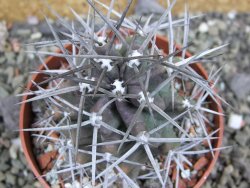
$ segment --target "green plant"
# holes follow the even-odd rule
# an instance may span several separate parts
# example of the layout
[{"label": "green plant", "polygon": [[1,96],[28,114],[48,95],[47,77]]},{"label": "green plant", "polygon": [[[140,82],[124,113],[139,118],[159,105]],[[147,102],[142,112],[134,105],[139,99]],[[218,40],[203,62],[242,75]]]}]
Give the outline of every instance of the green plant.
[{"label": "green plant", "polygon": [[[33,136],[37,138],[36,144],[49,145],[58,150],[59,154],[51,171],[46,176],[48,181],[52,184],[57,184],[60,178],[66,186],[78,187],[91,186],[107,187],[115,185],[119,187],[139,187],[143,181],[150,179],[158,181],[160,187],[174,186],[178,187],[180,175],[183,179],[190,179],[194,171],[192,171],[193,161],[202,154],[209,153],[213,156],[214,151],[223,148],[213,148],[212,140],[217,139],[215,135],[218,131],[213,126],[213,116],[222,114],[209,108],[208,97],[218,104],[220,100],[225,102],[213,89],[219,77],[220,69],[210,73],[207,81],[192,68],[192,64],[200,61],[204,62],[225,45],[201,52],[191,57],[186,57],[186,50],[189,46],[188,39],[189,23],[191,19],[186,8],[184,19],[172,20],[171,10],[176,1],[171,2],[163,15],[156,21],[151,21],[151,15],[142,26],[141,20],[132,22],[125,16],[131,4],[130,0],[125,11],[121,14],[112,9],[112,1],[109,7],[96,0],[93,2],[89,0],[90,9],[87,20],[82,19],[75,11],[71,10],[81,28],[67,22],[51,9],[60,22],[69,32],[62,32],[60,37],[49,21],[48,24],[56,40],[39,42],[32,44],[37,49],[47,46],[58,46],[62,53],[40,51],[30,52],[36,54],[46,69],[34,73],[41,73],[47,75],[47,80],[38,83],[32,82],[38,90],[25,92],[23,95],[36,95],[22,103],[31,102],[35,111],[37,120],[30,129],[22,130],[34,132]],[[47,67],[42,58],[44,55],[61,57],[65,59],[60,68],[51,70]],[[169,39],[168,54],[159,49],[156,43],[158,33],[165,30]],[[174,28],[180,27],[184,28],[182,49],[176,49]],[[99,31],[95,32],[96,22],[97,17],[104,22]],[[98,10],[94,2],[107,9],[107,16]],[[172,181],[169,175],[175,167],[177,171],[176,180]],[[117,21],[110,18],[111,13],[118,17]],[[51,136],[57,132],[58,137]],[[204,145],[205,140],[209,145]],[[48,88],[42,88],[46,84]],[[211,127],[210,133],[207,127]]]}]

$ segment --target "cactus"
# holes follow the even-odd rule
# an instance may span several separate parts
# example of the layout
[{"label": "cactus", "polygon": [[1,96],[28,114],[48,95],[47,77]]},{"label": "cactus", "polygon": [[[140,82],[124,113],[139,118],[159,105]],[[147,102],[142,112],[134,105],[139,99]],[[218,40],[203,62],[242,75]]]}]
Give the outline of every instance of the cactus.
[{"label": "cactus", "polygon": [[[189,23],[191,19],[186,8],[184,19],[172,20],[171,11],[175,1],[171,3],[157,21],[152,21],[150,16],[143,25],[140,21],[132,21],[126,17],[131,1],[123,13],[118,13],[110,7],[98,1],[88,1],[90,9],[87,21],[71,9],[77,21],[69,23],[52,10],[58,20],[68,31],[58,34],[50,23],[48,23],[55,40],[40,42],[33,44],[38,51],[29,51],[36,54],[44,65],[43,56],[55,56],[64,58],[65,62],[57,69],[49,69],[45,65],[45,69],[35,72],[47,75],[44,81],[38,83],[32,82],[38,90],[25,92],[23,95],[36,95],[21,103],[32,102],[35,108],[36,120],[33,127],[22,131],[32,131],[39,142],[53,145],[57,149],[59,154],[52,169],[47,173],[48,181],[53,177],[51,183],[56,184],[61,179],[66,187],[88,187],[92,186],[103,187],[111,187],[115,185],[119,187],[139,187],[147,180],[155,180],[160,187],[177,186],[180,176],[184,179],[190,179],[193,163],[197,156],[210,152],[212,156],[214,151],[222,148],[213,148],[212,140],[217,139],[216,134],[217,130],[213,127],[213,116],[222,114],[210,109],[207,100],[208,96],[215,101],[220,100],[224,101],[213,89],[219,77],[219,71],[211,72],[207,81],[190,66],[201,59],[205,62],[206,58],[211,58],[215,52],[222,49],[225,45],[200,52],[196,55],[189,57],[185,56],[188,45],[188,37]],[[157,45],[155,40],[160,30],[167,32],[169,53],[165,54]],[[182,48],[175,50],[175,36],[174,29],[181,26],[184,31]],[[39,51],[43,46],[58,46],[62,53]],[[177,178],[173,181],[169,177],[173,168],[177,168]],[[97,16],[103,23],[97,32],[95,28]],[[109,11],[107,15],[98,10],[96,3]],[[118,17],[117,21],[110,18],[110,13]],[[52,137],[53,133],[57,133],[58,137]],[[72,49],[68,49],[65,45],[70,45]],[[206,140],[208,146],[203,145]],[[207,126],[211,127],[209,132]],[[47,88],[42,88],[45,84]]]}]

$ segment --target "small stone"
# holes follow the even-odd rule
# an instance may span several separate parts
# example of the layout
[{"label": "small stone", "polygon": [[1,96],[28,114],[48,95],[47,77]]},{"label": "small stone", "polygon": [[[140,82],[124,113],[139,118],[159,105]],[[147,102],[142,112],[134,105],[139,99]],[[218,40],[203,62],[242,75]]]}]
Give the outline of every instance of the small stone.
[{"label": "small stone", "polygon": [[7,59],[6,58],[5,56],[0,56],[0,64],[1,64],[5,63]]},{"label": "small stone", "polygon": [[229,19],[234,20],[236,16],[236,12],[237,11],[234,10],[230,11],[227,15]]},{"label": "small stone", "polygon": [[21,149],[21,142],[20,138],[14,138],[16,139],[12,139],[11,142],[12,144]]},{"label": "small stone", "polygon": [[3,87],[0,87],[0,98],[4,98],[9,96],[8,90],[7,92]]},{"label": "small stone", "polygon": [[[12,139],[17,137],[18,133],[18,131],[6,131],[2,133],[2,137],[5,138]],[[5,127],[6,129],[6,125],[5,123]]]},{"label": "small stone", "polygon": [[4,179],[5,180],[6,177],[4,173],[0,171],[0,181],[1,183]]},{"label": "small stone", "polygon": [[232,155],[233,160],[234,160],[238,163],[240,160],[241,159],[244,161],[246,158],[248,154],[248,150],[246,150],[242,147],[234,147],[231,155]]},{"label": "small stone", "polygon": [[87,177],[83,177],[82,182],[84,184],[88,183],[89,182],[89,178]]},{"label": "small stone", "polygon": [[28,55],[27,55],[30,60],[33,60],[35,57],[36,56],[32,53],[28,53]]},{"label": "small stone", "polygon": [[10,84],[14,76],[14,68],[11,66],[9,66],[5,71],[6,76],[7,74],[8,80],[7,78],[7,83]]},{"label": "small stone", "polygon": [[12,175],[11,173],[7,173],[6,176],[6,183],[8,183],[12,185],[15,185],[16,183],[16,176]]},{"label": "small stone", "polygon": [[135,13],[139,15],[151,14],[154,13],[159,14],[163,14],[165,10],[164,7],[161,6],[158,2],[153,0],[154,1],[150,0],[139,0],[136,5],[135,8]]},{"label": "small stone", "polygon": [[233,173],[232,171],[232,176],[234,179],[238,179],[240,176],[239,169],[234,169]]},{"label": "small stone", "polygon": [[65,183],[64,186],[66,188],[72,188],[73,187],[71,183]]},{"label": "small stone", "polygon": [[235,129],[236,129],[236,130],[241,128],[242,126],[243,119],[242,115],[240,115],[232,113],[233,114],[230,114],[228,125],[230,128]]},{"label": "small stone", "polygon": [[[239,108],[239,112],[242,114],[249,114],[250,110],[250,106],[245,103],[246,104],[241,104]],[[244,124],[244,123],[243,122],[243,124]]]},{"label": "small stone", "polygon": [[249,102],[250,104],[250,95],[248,95],[247,98],[247,102]]},{"label": "small stone", "polygon": [[232,90],[238,99],[242,100],[245,99],[246,101],[247,96],[250,92],[250,75],[246,73],[240,73],[242,74],[236,73],[232,78],[229,85]]},{"label": "small stone", "polygon": [[10,146],[10,141],[6,139],[0,138],[0,145],[2,145],[6,148],[9,148]]},{"label": "small stone", "polygon": [[9,159],[10,158],[9,153],[7,149],[4,149],[0,154],[0,160],[1,164],[0,165],[1,167],[2,163],[6,163]]},{"label": "small stone", "polygon": [[12,159],[17,159],[17,157],[18,147],[16,145],[12,144],[9,150],[10,156]]},{"label": "small stone", "polygon": [[19,42],[18,39],[14,38],[16,39],[12,39],[11,42],[11,44],[13,51],[17,53],[18,52],[19,52],[21,47]]},{"label": "small stone", "polygon": [[208,160],[207,158],[203,156],[204,157],[202,157],[195,163],[194,168],[195,170],[199,171],[200,170],[207,165],[209,161]]},{"label": "small stone", "polygon": [[21,87],[17,87],[14,91],[14,93],[13,93],[15,96],[23,92],[23,89]]},{"label": "small stone", "polygon": [[23,153],[19,152],[19,159],[22,163],[22,164],[26,166],[27,164],[27,162],[25,156],[24,157]]},{"label": "small stone", "polygon": [[12,63],[16,62],[15,61],[15,54],[12,52],[6,52],[5,55],[7,59],[7,62]]},{"label": "small stone", "polygon": [[209,30],[209,34],[212,36],[218,36],[219,34],[219,29],[216,25],[215,27],[210,27]]},{"label": "small stone", "polygon": [[143,186],[145,188],[160,187],[161,187],[160,182],[154,179],[150,179],[146,181]]},{"label": "small stone", "polygon": [[34,33],[33,33],[30,38],[33,40],[36,40],[41,38],[42,37],[42,33],[38,32]]},{"label": "small stone", "polygon": [[25,182],[24,178],[18,178],[18,183],[19,187],[22,187],[25,183]]},{"label": "small stone", "polygon": [[248,33],[250,33],[250,26],[247,25],[245,28],[245,32]]},{"label": "small stone", "polygon": [[245,167],[245,171],[243,175],[243,176],[246,180],[247,178],[249,182],[250,172],[250,159],[248,159],[247,161],[246,159],[246,163],[247,165]]},{"label": "small stone", "polygon": [[218,85],[220,86],[220,91],[224,91],[226,88],[225,84],[226,83],[222,82]]},{"label": "small stone", "polygon": [[12,167],[10,171],[11,173],[17,175],[19,173],[19,169],[15,167]]},{"label": "small stone", "polygon": [[227,29],[227,25],[225,21],[219,21],[221,20],[217,21],[217,26],[221,31],[225,31]]},{"label": "small stone", "polygon": [[200,24],[199,27],[199,31],[200,33],[204,33],[208,32],[209,28],[207,24],[207,23],[204,22]]},{"label": "small stone", "polygon": [[19,87],[22,83],[23,85],[24,77],[23,75],[19,75],[19,76],[14,77],[12,81],[12,87],[15,88]]},{"label": "small stone", "polygon": [[228,165],[224,170],[224,173],[228,175],[232,173],[234,171],[234,167],[232,165]]},{"label": "small stone", "polygon": [[[19,120],[19,111],[20,105],[16,105],[20,100],[20,99],[14,96],[10,96],[12,97],[4,98],[6,99],[0,101],[0,104],[2,108],[2,112],[5,125],[9,125],[5,127],[8,132],[15,133],[12,131],[17,130],[18,130]],[[17,135],[17,132],[16,133]]]},{"label": "small stone", "polygon": [[24,176],[25,177],[29,176],[28,175],[28,173],[27,169],[26,169],[22,171],[22,173]]},{"label": "small stone", "polygon": [[43,21],[44,22],[42,22],[37,26],[39,31],[41,32],[43,36],[47,36],[47,37],[52,35],[52,33],[50,29],[49,28],[47,23]]},{"label": "small stone", "polygon": [[234,138],[240,145],[244,147],[244,145],[245,147],[249,138],[247,133],[244,131],[238,131],[235,136]]},{"label": "small stone", "polygon": [[242,181],[239,186],[238,188],[249,188],[249,184],[245,181]]},{"label": "small stone", "polygon": [[33,172],[32,174],[31,172],[27,174],[26,179],[28,182],[33,182],[35,177],[34,178]]},{"label": "small stone", "polygon": [[20,52],[18,56],[17,57],[17,63],[20,64],[24,62],[25,60],[25,56],[23,52]]},{"label": "small stone", "polygon": [[37,188],[42,188],[41,184],[37,181],[34,183],[34,187]]},{"label": "small stone", "polygon": [[220,179],[219,183],[221,186],[225,186],[228,181],[228,176],[227,176],[223,174]]},{"label": "small stone", "polygon": [[216,24],[216,20],[208,20],[207,23],[209,27],[217,25]]},{"label": "small stone", "polygon": [[11,163],[13,167],[15,167],[20,170],[24,170],[23,169],[25,166],[18,160],[11,160]]},{"label": "small stone", "polygon": [[30,35],[31,34],[31,30],[29,29],[18,29],[16,32],[17,35],[21,37],[26,37]]},{"label": "small stone", "polygon": [[28,16],[27,19],[27,23],[31,25],[37,25],[39,22],[38,18],[35,16]]},{"label": "small stone", "polygon": [[9,168],[10,170],[10,165],[6,163],[1,164],[0,162],[0,171],[4,172],[8,170]]}]

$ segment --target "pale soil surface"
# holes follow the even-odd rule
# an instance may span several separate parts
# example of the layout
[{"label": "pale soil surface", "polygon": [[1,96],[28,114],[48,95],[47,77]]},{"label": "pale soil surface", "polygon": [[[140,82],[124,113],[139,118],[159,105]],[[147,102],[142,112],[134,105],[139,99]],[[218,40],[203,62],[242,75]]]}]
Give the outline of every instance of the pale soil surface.
[{"label": "pale soil surface", "polygon": [[[0,0],[0,20],[3,19],[10,21],[15,21],[26,20],[27,17],[31,15],[36,16],[43,19],[43,15],[41,11],[44,11],[45,15],[50,15],[48,10],[45,5],[38,0]],[[177,0],[177,3],[175,7],[173,12],[176,14],[182,13],[184,9],[183,5],[185,1],[187,1],[191,12],[215,12],[213,11],[222,12],[228,12],[232,11],[243,12],[250,12],[250,0]],[[54,9],[64,16],[73,17],[68,7],[69,6],[73,8],[78,12],[83,13],[87,11],[88,9],[87,5],[86,0],[47,0],[48,4]],[[116,0],[115,6],[116,10],[124,9],[127,3],[127,0]],[[130,14],[133,13],[134,8],[138,0],[134,0]],[[158,0],[162,4],[166,5],[167,0]],[[100,0],[101,2],[105,2],[107,5],[110,0]]]}]

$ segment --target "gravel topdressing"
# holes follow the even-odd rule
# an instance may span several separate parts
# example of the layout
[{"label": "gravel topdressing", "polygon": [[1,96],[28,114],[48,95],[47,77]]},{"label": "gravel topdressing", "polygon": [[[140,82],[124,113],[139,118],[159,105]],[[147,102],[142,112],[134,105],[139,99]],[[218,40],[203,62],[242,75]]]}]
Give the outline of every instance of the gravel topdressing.
[{"label": "gravel topdressing", "polygon": [[[214,64],[214,67],[208,67],[211,63],[206,65],[208,70],[217,69],[222,65],[221,82],[217,85],[220,95],[233,107],[224,106],[225,120],[225,130],[223,144],[225,146],[233,146],[232,148],[222,151],[219,159],[214,170],[203,187],[208,188],[223,188],[227,187],[234,188],[248,188],[250,184],[250,152],[249,148],[250,142],[250,86],[249,82],[250,78],[250,55],[249,51],[250,43],[250,14],[226,14],[212,13],[198,19],[191,21],[190,40],[195,44],[188,49],[192,52],[197,52],[201,50],[210,48],[227,43],[230,43],[224,54],[215,58],[218,63]],[[22,23],[16,23],[7,26],[3,21],[0,21],[0,188],[27,187],[41,187],[29,169],[20,146],[20,141],[18,137],[18,132],[12,130],[18,130],[18,121],[19,105],[13,105],[20,101],[13,96],[23,91],[23,87],[29,78],[29,71],[35,70],[40,61],[35,60],[33,55],[24,53],[24,49],[21,44],[53,38],[47,26],[44,22]],[[239,126],[231,126],[229,119],[237,117],[233,124]],[[56,49],[48,49],[53,51]]]}]

